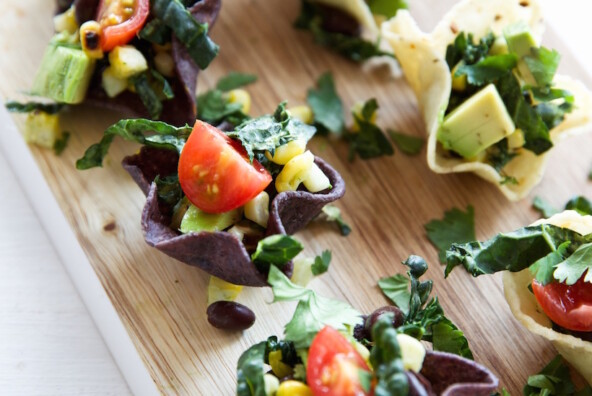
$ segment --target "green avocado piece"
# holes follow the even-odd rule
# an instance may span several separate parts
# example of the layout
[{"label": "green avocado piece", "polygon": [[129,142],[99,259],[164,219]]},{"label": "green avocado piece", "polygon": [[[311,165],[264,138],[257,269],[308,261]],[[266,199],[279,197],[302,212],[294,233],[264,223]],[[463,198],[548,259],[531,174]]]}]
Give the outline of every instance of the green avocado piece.
[{"label": "green avocado piece", "polygon": [[489,85],[477,92],[449,114],[444,120],[438,131],[437,139],[445,149],[451,150],[466,158],[471,158],[514,132],[516,128],[497,90],[493,84]]},{"label": "green avocado piece", "polygon": [[214,214],[205,212],[193,205],[190,205],[187,209],[181,221],[180,230],[183,233],[206,231],[210,232],[221,231],[230,227],[239,221],[242,216],[242,208],[238,208],[230,211],[218,214]]},{"label": "green avocado piece", "polygon": [[519,74],[526,84],[536,86],[537,84],[535,79],[523,58],[531,54],[531,48],[538,48],[538,44],[532,35],[530,28],[527,24],[521,21],[508,26],[503,31],[509,52],[517,55],[519,59],[517,66]]},{"label": "green avocado piece", "polygon": [[32,94],[48,98],[60,103],[75,104],[82,102],[86,94],[95,65],[95,61],[87,56],[82,49],[81,49],[51,41],[46,50],[40,67],[33,83]]}]

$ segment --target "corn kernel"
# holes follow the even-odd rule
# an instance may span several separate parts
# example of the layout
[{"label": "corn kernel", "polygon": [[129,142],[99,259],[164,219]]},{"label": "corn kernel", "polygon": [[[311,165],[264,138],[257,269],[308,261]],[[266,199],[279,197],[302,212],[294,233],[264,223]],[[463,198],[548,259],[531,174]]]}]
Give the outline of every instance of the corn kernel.
[{"label": "corn kernel", "polygon": [[523,147],[525,143],[525,140],[524,135],[521,129],[516,129],[512,134],[507,137],[508,144],[508,148],[511,149],[517,149]]},{"label": "corn kernel", "polygon": [[124,46],[116,46],[109,54],[109,61],[115,76],[122,79],[126,79],[134,75],[142,72],[148,69],[148,65],[146,60],[142,53],[134,47],[130,45],[126,45]]},{"label": "corn kernel", "polygon": [[291,108],[287,110],[290,116],[298,119],[304,123],[308,124],[312,124],[314,121],[314,115],[310,106],[306,105],[302,105]]},{"label": "corn kernel", "polygon": [[[361,119],[365,118],[362,116],[362,112],[364,105],[364,103],[360,102],[358,102],[352,106],[351,111],[354,115],[353,120],[353,124],[351,130],[353,132],[359,132],[360,128],[359,124],[358,123],[357,118]],[[375,111],[372,115],[370,120],[368,122],[372,124],[376,124],[377,116],[378,111]]]},{"label": "corn kernel", "polygon": [[102,29],[99,23],[95,21],[87,21],[81,25],[79,33],[80,37],[81,45],[83,50],[89,58],[96,59],[101,59],[103,56],[103,52],[99,45],[100,37],[102,33]]},{"label": "corn kernel", "polygon": [[305,384],[301,382],[294,380],[289,380],[281,383],[277,391],[276,396],[313,396],[311,389]]},{"label": "corn kernel", "polygon": [[125,91],[128,85],[128,80],[119,78],[114,75],[112,67],[107,67],[102,74],[102,78],[101,83],[103,88],[109,97],[111,98],[115,97],[124,91]]},{"label": "corn kernel", "polygon": [[279,378],[283,378],[289,375],[293,372],[292,368],[288,365],[282,362],[282,354],[281,350],[276,350],[278,351],[273,351],[269,353],[268,357],[269,363],[271,367],[272,372]]},{"label": "corn kernel", "polygon": [[275,395],[279,387],[279,379],[273,375],[269,374],[264,374],[264,378],[265,394],[267,396],[271,396]]},{"label": "corn kernel", "polygon": [[291,191],[295,191],[303,180],[303,176],[305,176],[314,163],[314,155],[309,151],[308,151],[291,159],[284,167],[278,175],[276,179],[275,185],[277,192]]},{"label": "corn kernel", "polygon": [[306,141],[303,139],[298,139],[289,142],[278,147],[276,149],[273,156],[267,151],[265,154],[268,159],[273,162],[280,165],[284,165],[288,163],[291,159],[301,154],[305,151],[306,147]]},{"label": "corn kernel", "polygon": [[267,225],[269,217],[269,203],[270,199],[268,194],[264,190],[255,197],[244,205],[244,216],[248,219],[256,223],[265,228]]},{"label": "corn kernel", "polygon": [[217,301],[234,301],[242,290],[243,286],[236,285],[232,284],[214,276],[210,276],[208,287],[208,305],[209,305]]},{"label": "corn kernel", "polygon": [[54,25],[54,29],[57,33],[66,32],[70,34],[76,33],[78,29],[78,25],[75,18],[74,6],[71,6],[68,10],[61,14],[56,15],[53,19]]},{"label": "corn kernel", "polygon": [[227,98],[230,103],[237,103],[241,104],[241,111],[245,114],[249,114],[251,106],[251,99],[250,95],[246,90],[240,89],[235,89],[227,92]]},{"label": "corn kernel", "polygon": [[304,185],[309,192],[315,193],[332,187],[329,179],[317,165],[313,163],[311,167],[306,174],[302,176],[302,181]]},{"label": "corn kernel", "polygon": [[462,91],[466,90],[467,86],[467,75],[465,74],[459,76],[455,76],[456,72],[464,63],[465,62],[461,61],[452,69],[451,73],[452,85],[452,89],[456,91]]},{"label": "corn kernel", "polygon": [[406,334],[402,333],[403,334],[397,334],[397,340],[400,346],[404,369],[407,370],[411,370],[418,373],[421,370],[424,358],[425,358],[426,352],[425,348],[421,342],[414,338]]}]

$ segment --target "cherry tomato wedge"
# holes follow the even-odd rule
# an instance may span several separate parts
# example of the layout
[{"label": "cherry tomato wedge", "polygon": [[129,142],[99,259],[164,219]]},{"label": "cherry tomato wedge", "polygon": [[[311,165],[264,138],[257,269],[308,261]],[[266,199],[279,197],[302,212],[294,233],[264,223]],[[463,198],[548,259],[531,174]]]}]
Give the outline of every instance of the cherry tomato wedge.
[{"label": "cherry tomato wedge", "polygon": [[335,396],[370,395],[363,388],[360,381],[360,370],[370,372],[368,365],[350,342],[336,330],[326,325],[316,336],[311,343],[307,363],[307,382],[315,396],[324,395]]},{"label": "cherry tomato wedge", "polygon": [[272,179],[268,171],[255,159],[252,165],[240,143],[233,141],[215,127],[201,121],[197,120],[180,156],[178,167],[179,182],[188,199],[196,206],[204,211],[211,213],[222,213],[238,208],[255,197],[268,186]]},{"label": "cherry tomato wedge", "polygon": [[592,332],[592,284],[584,281],[582,276],[575,284],[569,286],[563,283],[553,282],[544,286],[533,279],[532,288],[535,296],[546,315],[555,323],[564,328],[575,331]]},{"label": "cherry tomato wedge", "polygon": [[117,46],[125,45],[134,38],[137,33],[144,25],[149,14],[150,4],[149,0],[101,0],[98,10],[97,20],[101,26],[102,30],[100,38],[100,47],[105,52],[110,51]]}]

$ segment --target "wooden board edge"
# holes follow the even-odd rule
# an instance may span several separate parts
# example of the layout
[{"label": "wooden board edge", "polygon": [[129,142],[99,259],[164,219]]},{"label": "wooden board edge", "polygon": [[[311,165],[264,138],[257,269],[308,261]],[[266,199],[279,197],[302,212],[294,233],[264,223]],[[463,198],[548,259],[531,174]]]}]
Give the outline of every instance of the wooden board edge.
[{"label": "wooden board edge", "polygon": [[0,147],[28,200],[34,210],[82,300],[93,320],[131,391],[138,395],[161,395],[157,387],[105,291],[65,217],[22,136],[4,106],[0,106],[0,122],[4,126],[0,138]]}]

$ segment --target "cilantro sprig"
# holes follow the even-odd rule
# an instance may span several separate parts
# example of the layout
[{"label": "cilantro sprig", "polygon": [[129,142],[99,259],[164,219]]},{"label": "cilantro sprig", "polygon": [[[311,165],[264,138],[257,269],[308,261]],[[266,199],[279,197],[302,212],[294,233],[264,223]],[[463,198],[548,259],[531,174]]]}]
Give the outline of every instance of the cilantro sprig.
[{"label": "cilantro sprig", "polygon": [[457,208],[452,208],[444,213],[444,218],[440,220],[436,219],[432,220],[424,225],[428,238],[437,249],[438,247],[440,262],[446,263],[446,250],[454,243],[458,243],[469,242],[475,240],[474,209],[470,204],[464,212]]}]

